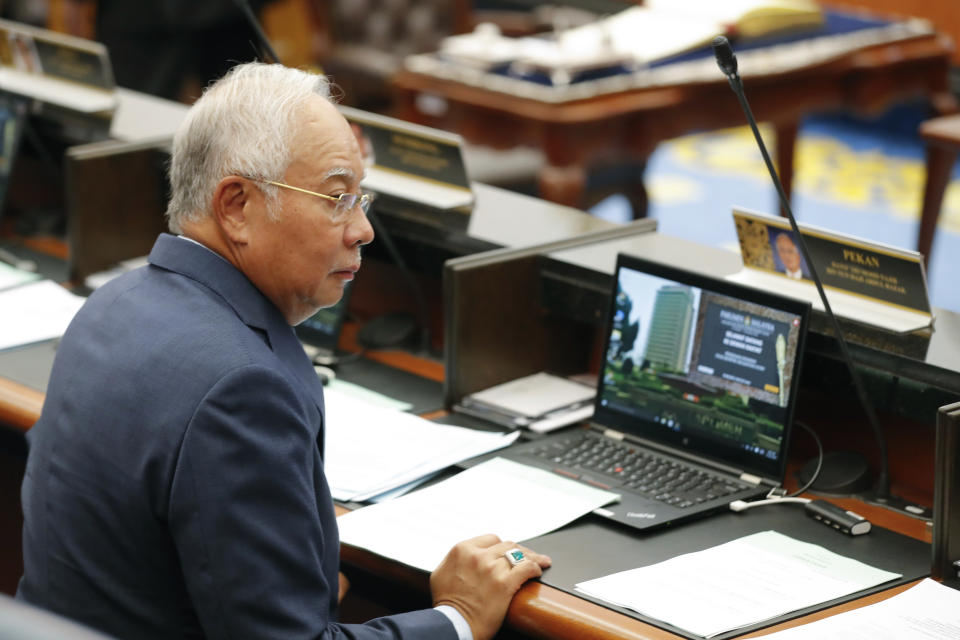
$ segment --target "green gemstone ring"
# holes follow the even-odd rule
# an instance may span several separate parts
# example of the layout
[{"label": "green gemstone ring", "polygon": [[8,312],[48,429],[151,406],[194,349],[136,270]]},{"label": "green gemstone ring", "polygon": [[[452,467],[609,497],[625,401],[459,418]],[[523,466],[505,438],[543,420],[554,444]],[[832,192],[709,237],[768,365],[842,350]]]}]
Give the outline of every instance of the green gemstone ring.
[{"label": "green gemstone ring", "polygon": [[514,548],[505,552],[504,555],[513,567],[525,560],[525,556],[523,552],[518,548]]}]

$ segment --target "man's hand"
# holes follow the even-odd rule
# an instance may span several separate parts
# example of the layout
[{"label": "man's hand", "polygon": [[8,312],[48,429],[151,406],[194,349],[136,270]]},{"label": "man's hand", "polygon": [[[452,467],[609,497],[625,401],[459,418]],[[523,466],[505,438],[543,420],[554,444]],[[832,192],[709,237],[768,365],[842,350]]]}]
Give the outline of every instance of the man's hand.
[{"label": "man's hand", "polygon": [[[434,606],[444,604],[452,606],[460,612],[470,625],[475,640],[487,640],[493,637],[501,625],[513,596],[526,581],[541,575],[543,570],[551,565],[550,557],[531,551],[512,542],[502,542],[496,535],[489,534],[458,543],[429,577]],[[505,556],[505,552],[518,547],[523,551],[525,559],[514,566]]]}]

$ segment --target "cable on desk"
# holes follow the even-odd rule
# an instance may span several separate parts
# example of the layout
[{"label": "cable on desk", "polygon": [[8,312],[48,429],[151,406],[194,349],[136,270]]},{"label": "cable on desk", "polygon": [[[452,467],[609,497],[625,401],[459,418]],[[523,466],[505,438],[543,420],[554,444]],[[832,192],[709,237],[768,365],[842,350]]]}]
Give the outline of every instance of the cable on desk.
[{"label": "cable on desk", "polygon": [[780,497],[775,497],[749,502],[742,500],[735,500],[729,504],[730,509],[735,512],[741,512],[747,509],[765,505],[791,503],[800,503],[805,504],[812,501],[808,498],[804,498],[785,496]]},{"label": "cable on desk", "polygon": [[835,505],[824,500],[797,497],[812,485],[819,473],[823,458],[822,445],[818,436],[810,427],[800,422],[796,422],[812,435],[818,447],[818,463],[811,479],[801,488],[789,495],[785,495],[783,487],[772,489],[768,494],[766,499],[749,502],[737,500],[730,503],[729,508],[735,512],[740,512],[756,507],[775,504],[794,503],[804,504],[804,511],[806,515],[821,523],[845,534],[853,536],[862,535],[868,533],[872,527],[871,523],[864,517],[854,512]]},{"label": "cable on desk", "polygon": [[787,494],[781,486],[770,490],[765,499],[749,502],[738,500],[731,502],[729,506],[732,511],[739,512],[751,508],[770,504],[793,503],[809,503],[810,499],[796,497],[808,490],[816,480],[820,472],[823,460],[823,449],[821,441],[815,431],[804,423],[795,420],[795,424],[805,429],[813,438],[817,446],[818,451],[817,466],[809,481],[791,494]]},{"label": "cable on desk", "polygon": [[809,489],[817,479],[821,470],[824,457],[822,444],[816,432],[809,426],[802,422],[794,420],[794,424],[803,428],[811,435],[815,442],[818,450],[817,465],[811,477],[806,484],[791,494],[784,497],[792,497],[800,495]]}]

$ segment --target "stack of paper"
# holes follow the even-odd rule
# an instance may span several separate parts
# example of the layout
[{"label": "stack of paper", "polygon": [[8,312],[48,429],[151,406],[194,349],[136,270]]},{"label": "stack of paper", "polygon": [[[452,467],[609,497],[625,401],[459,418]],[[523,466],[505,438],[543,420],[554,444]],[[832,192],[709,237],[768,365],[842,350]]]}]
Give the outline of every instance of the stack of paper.
[{"label": "stack of paper", "polygon": [[362,501],[409,484],[456,463],[506,446],[515,441],[518,435],[481,431],[434,423],[414,415],[366,401],[350,393],[327,387],[325,391],[326,418],[325,429],[325,472],[333,497],[338,500]]},{"label": "stack of paper", "polygon": [[628,8],[590,23],[568,29],[558,29],[547,35],[540,34],[518,38],[503,36],[494,24],[481,24],[471,33],[448,37],[442,43],[441,52],[445,57],[467,65],[487,68],[513,63],[516,70],[525,71],[529,68],[547,71],[555,84],[568,84],[574,75],[587,70],[620,66],[632,69],[709,45],[715,36],[722,34],[756,37],[787,30],[815,29],[823,23],[822,9],[812,0],[647,0],[641,6]]},{"label": "stack of paper", "polygon": [[607,576],[578,584],[576,588],[586,594],[636,611],[701,636],[710,637],[847,595],[884,583],[900,576],[829,551],[819,546],[799,541],[773,531],[767,531],[750,535],[700,552],[681,555],[660,563]]},{"label": "stack of paper", "polygon": [[590,487],[545,471],[499,458],[495,458],[460,473],[450,479],[392,501],[359,509],[337,518],[341,542],[362,548],[426,571],[433,571],[455,543],[492,532],[503,540],[523,541],[552,531],[618,498],[617,494]]},{"label": "stack of paper", "polygon": [[769,640],[820,640],[824,638],[842,638],[846,640],[903,640],[909,638],[922,638],[928,640],[955,640],[960,634],[960,591],[938,583],[930,579],[926,579],[910,589],[881,602],[765,636]]},{"label": "stack of paper", "polygon": [[541,372],[486,389],[466,396],[454,409],[511,428],[526,427],[533,431],[541,432],[585,420],[593,415],[593,403],[596,393],[595,388],[546,373]]},{"label": "stack of paper", "polygon": [[0,261],[0,290],[16,286],[39,279],[41,277],[34,272],[23,270]]},{"label": "stack of paper", "polygon": [[71,293],[53,281],[41,280],[0,291],[0,349],[10,348],[60,337],[84,302],[84,298]]}]

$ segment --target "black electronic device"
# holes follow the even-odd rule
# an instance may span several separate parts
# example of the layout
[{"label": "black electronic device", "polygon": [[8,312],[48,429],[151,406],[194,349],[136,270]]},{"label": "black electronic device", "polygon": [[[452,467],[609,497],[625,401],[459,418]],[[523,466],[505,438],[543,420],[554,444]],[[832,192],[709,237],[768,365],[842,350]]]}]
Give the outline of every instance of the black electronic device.
[{"label": "black electronic device", "polygon": [[9,190],[13,169],[16,162],[27,121],[28,106],[26,99],[10,94],[0,93],[0,219],[2,219],[6,203],[6,197]]},{"label": "black electronic device", "polygon": [[303,322],[295,327],[298,338],[307,346],[314,364],[328,367],[335,366],[338,362],[337,347],[346,315],[352,287],[348,284],[345,288],[341,299],[333,306],[321,309]]},{"label": "black electronic device", "polygon": [[[730,86],[737,98],[749,124],[779,198],[782,209],[786,214],[801,252],[810,272],[840,348],[842,357],[849,371],[858,398],[865,412],[874,434],[879,454],[880,467],[870,500],[912,516],[927,515],[927,510],[917,505],[910,504],[891,495],[887,443],[873,407],[868,398],[864,387],[849,351],[849,347],[826,295],[815,264],[811,258],[802,234],[799,229],[789,201],[771,160],[748,103],[738,71],[736,57],[728,39],[723,36],[717,36],[712,43],[718,66],[727,78]],[[849,487],[857,486],[864,479],[851,477]],[[866,473],[867,465],[860,465]],[[827,476],[837,476],[826,471]]]},{"label": "black electronic device", "polygon": [[862,535],[868,533],[871,529],[871,523],[862,516],[851,511],[842,508],[824,500],[812,500],[804,505],[804,509],[806,514],[816,520],[839,531],[848,535]]},{"label": "black electronic device", "polygon": [[605,330],[605,344],[592,421],[588,428],[561,432],[503,450],[499,455],[620,493],[621,500],[594,513],[639,529],[664,526],[726,509],[731,501],[760,497],[783,483],[810,305],[799,300],[620,253],[617,260]]}]

